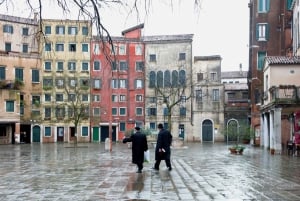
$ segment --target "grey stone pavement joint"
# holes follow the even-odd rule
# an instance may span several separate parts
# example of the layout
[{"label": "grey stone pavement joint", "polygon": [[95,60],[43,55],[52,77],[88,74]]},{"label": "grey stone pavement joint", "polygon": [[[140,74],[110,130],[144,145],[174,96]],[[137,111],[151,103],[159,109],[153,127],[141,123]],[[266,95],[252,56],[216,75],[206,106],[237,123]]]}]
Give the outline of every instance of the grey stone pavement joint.
[{"label": "grey stone pavement joint", "polygon": [[300,157],[285,155],[270,155],[268,151],[261,148],[248,145],[243,155],[231,155],[228,150],[228,146],[224,144],[186,143],[184,148],[173,148],[171,159],[173,170],[168,171],[163,160],[159,171],[153,171],[151,168],[154,162],[154,148],[150,149],[151,163],[144,163],[143,174],[136,173],[136,166],[131,163],[131,149],[121,143],[113,144],[113,152],[105,151],[104,144],[92,143],[89,144],[79,145],[76,149],[67,144],[33,144],[11,145],[0,145],[0,200],[11,201],[23,201],[27,200],[42,201],[68,201],[127,200],[155,200],[174,201],[178,200],[221,201],[300,201]]}]

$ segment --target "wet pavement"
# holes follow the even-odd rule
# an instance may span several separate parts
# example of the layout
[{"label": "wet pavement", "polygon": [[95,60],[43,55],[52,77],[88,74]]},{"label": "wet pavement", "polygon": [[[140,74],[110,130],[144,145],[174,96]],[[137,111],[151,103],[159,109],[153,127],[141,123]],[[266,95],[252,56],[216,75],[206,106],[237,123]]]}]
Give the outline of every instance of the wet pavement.
[{"label": "wet pavement", "polygon": [[150,148],[151,163],[145,163],[143,173],[136,173],[136,166],[131,163],[131,151],[126,144],[118,143],[113,145],[112,152],[105,151],[105,144],[91,143],[89,144],[79,144],[77,148],[70,144],[36,144],[0,145],[0,200],[11,201],[37,200],[50,201],[55,200],[59,201],[70,200],[74,201],[121,200],[196,200],[204,201],[215,200],[245,201],[266,200],[283,201],[300,200],[300,156],[272,155],[266,150],[248,145],[242,155],[233,155],[229,153],[227,145],[222,143],[211,144],[191,143],[186,143],[184,147],[172,149],[171,159],[173,170],[169,172],[163,160],[160,166],[160,171],[150,170],[153,164],[154,148]]}]

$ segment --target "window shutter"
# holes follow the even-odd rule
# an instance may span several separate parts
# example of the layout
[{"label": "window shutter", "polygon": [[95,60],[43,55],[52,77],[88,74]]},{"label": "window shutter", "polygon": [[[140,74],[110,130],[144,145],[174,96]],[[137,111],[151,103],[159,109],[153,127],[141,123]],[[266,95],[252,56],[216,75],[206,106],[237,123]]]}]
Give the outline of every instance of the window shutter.
[{"label": "window shutter", "polygon": [[266,40],[269,40],[269,24],[266,24],[266,34],[265,32],[266,36]]},{"label": "window shutter", "polygon": [[256,39],[258,42],[259,36],[259,24],[256,24]]}]

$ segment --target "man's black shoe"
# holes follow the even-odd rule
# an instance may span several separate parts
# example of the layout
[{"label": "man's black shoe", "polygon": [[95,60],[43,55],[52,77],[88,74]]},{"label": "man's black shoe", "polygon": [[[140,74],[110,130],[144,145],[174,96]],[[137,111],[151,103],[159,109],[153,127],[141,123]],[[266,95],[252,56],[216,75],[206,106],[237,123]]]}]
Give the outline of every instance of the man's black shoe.
[{"label": "man's black shoe", "polygon": [[157,171],[159,171],[159,169],[154,167],[150,168]]},{"label": "man's black shoe", "polygon": [[141,172],[143,171],[139,170],[135,173],[143,173]]},{"label": "man's black shoe", "polygon": [[170,171],[173,169],[170,167],[167,169]]}]

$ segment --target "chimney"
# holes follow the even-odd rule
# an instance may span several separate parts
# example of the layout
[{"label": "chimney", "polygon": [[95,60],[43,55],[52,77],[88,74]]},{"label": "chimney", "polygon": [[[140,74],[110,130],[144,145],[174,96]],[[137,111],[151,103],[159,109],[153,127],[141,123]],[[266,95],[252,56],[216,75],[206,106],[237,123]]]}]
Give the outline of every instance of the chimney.
[{"label": "chimney", "polygon": [[34,21],[37,22],[38,21],[37,17],[38,19],[38,12],[35,12],[34,15]]},{"label": "chimney", "polygon": [[242,66],[241,62],[239,66],[240,70],[240,74],[242,75]]}]

